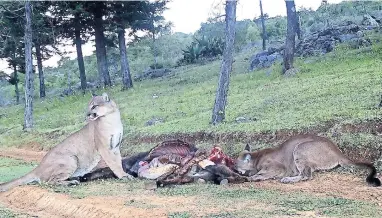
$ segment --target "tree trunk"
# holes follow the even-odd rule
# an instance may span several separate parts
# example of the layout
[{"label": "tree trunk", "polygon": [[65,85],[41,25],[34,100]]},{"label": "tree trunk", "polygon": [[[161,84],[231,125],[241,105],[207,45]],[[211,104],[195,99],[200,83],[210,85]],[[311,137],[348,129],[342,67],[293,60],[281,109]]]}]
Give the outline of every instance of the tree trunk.
[{"label": "tree trunk", "polygon": [[259,1],[260,5],[261,18],[262,28],[262,46],[263,50],[266,50],[266,34],[265,21],[263,11],[262,4],[262,0]]},{"label": "tree trunk", "polygon": [[302,39],[301,24],[301,18],[299,13],[297,11],[296,14],[296,33],[298,40],[301,40]]},{"label": "tree trunk", "polygon": [[158,63],[157,59],[158,59],[157,49],[156,46],[156,42],[155,33],[153,33],[153,39],[152,37],[153,43],[153,47],[154,63],[154,69],[157,69]]},{"label": "tree trunk", "polygon": [[226,31],[225,35],[226,39],[225,47],[223,55],[223,60],[221,65],[221,69],[216,96],[212,117],[212,124],[215,125],[222,122],[225,118],[225,109],[227,102],[227,97],[229,85],[230,75],[232,68],[233,59],[233,55],[235,36],[236,14],[236,10],[237,0],[226,0],[226,4],[225,9],[226,15],[225,19],[226,23]]},{"label": "tree trunk", "polygon": [[84,63],[82,51],[82,43],[80,27],[79,19],[79,15],[77,14],[75,14],[75,41],[77,54],[77,58],[79,70],[81,85],[82,92],[85,93],[87,86],[86,76]]},{"label": "tree trunk", "polygon": [[37,62],[39,74],[40,94],[40,98],[44,98],[46,96],[45,93],[45,89],[44,76],[43,72],[42,59],[41,48],[39,44],[40,43],[35,43],[35,47],[36,51]]},{"label": "tree trunk", "polygon": [[284,53],[283,61],[284,63],[283,70],[283,74],[288,70],[293,68],[293,63],[295,46],[296,24],[296,12],[294,0],[286,0],[285,3],[286,3],[287,13],[287,30],[285,46]]},{"label": "tree trunk", "polygon": [[18,80],[17,67],[15,63],[13,66],[14,71],[15,87],[16,100],[16,104],[19,104],[20,102],[20,95],[18,85]]},{"label": "tree trunk", "polygon": [[25,70],[26,70],[25,75],[25,106],[24,121],[24,125],[23,130],[30,130],[33,126],[33,79],[33,75],[32,52],[32,40],[31,13],[31,8],[30,1],[26,0],[25,5],[25,15],[26,19],[25,28]]},{"label": "tree trunk", "polygon": [[99,75],[101,80],[104,84],[104,86],[111,86],[111,82],[109,73],[108,69],[107,58],[105,43],[105,39],[104,32],[102,14],[102,10],[99,6],[95,12],[95,21],[94,19],[95,24],[94,27],[95,31],[96,53],[97,60],[97,64]]},{"label": "tree trunk", "polygon": [[118,31],[119,48],[120,52],[121,68],[122,78],[123,86],[123,90],[125,90],[133,87],[129,66],[126,49],[125,38],[125,31],[123,28],[119,28]]}]

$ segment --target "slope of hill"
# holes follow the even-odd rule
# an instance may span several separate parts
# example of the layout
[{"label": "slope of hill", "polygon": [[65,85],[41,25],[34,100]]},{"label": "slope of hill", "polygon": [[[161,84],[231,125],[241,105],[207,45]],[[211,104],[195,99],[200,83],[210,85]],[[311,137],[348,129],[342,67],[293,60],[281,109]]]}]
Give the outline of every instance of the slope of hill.
[{"label": "slope of hill", "polygon": [[[324,56],[297,60],[296,65],[300,72],[294,77],[286,78],[280,75],[281,65],[277,64],[270,69],[260,71],[248,72],[248,58],[252,55],[244,53],[236,55],[229,92],[225,123],[217,126],[209,125],[219,72],[220,60],[202,66],[188,66],[177,69],[172,75],[162,78],[135,83],[134,89],[122,92],[120,87],[114,87],[106,90],[115,100],[120,108],[125,129],[125,143],[138,145],[147,142],[152,143],[165,138],[185,135],[194,135],[195,140],[204,140],[208,134],[213,142],[257,142],[250,134],[264,133],[271,134],[278,130],[293,130],[312,129],[330,122],[335,125],[379,119],[381,112],[378,107],[381,91],[381,60],[375,57],[382,55],[382,44],[376,44],[369,48],[352,50],[343,45],[335,51]],[[23,114],[23,105],[0,108],[0,146],[22,146],[27,145],[47,149],[84,125],[85,109],[91,93],[84,96],[78,95],[62,98],[48,99],[44,101],[36,100],[34,112],[35,128],[31,133],[22,132]],[[348,135],[339,144],[364,142],[371,138],[367,135],[356,140]],[[146,146],[129,146],[128,152],[142,150]],[[148,121],[159,121],[154,125],[148,125]],[[232,152],[238,151],[240,147],[234,145]],[[372,135],[373,146],[377,143]],[[149,140],[153,137],[158,140]],[[369,130],[364,130],[361,134]]]}]

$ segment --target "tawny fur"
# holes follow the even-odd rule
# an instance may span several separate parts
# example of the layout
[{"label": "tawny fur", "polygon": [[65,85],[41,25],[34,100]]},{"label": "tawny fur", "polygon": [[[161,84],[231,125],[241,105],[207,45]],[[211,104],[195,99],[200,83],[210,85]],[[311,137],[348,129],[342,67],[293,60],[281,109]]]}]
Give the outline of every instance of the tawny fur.
[{"label": "tawny fur", "polygon": [[103,159],[117,177],[120,178],[128,176],[122,169],[120,150],[119,146],[122,138],[123,131],[123,127],[121,122],[120,113],[116,104],[105,93],[101,96],[93,96],[88,105],[88,114],[87,112],[88,123],[80,130],[72,134],[62,142],[50,150],[44,157],[40,164],[33,171],[18,179],[0,185],[0,191],[5,191],[17,186],[35,182],[46,182],[52,184],[60,184],[64,185],[77,184],[77,180],[68,180],[69,178],[82,176],[90,171]]},{"label": "tawny fur", "polygon": [[265,149],[253,152],[250,152],[249,144],[236,160],[235,165],[236,170],[243,174],[249,174],[251,181],[259,181],[271,179],[281,179],[280,181],[284,183],[292,183],[312,179],[312,172],[320,170],[328,170],[340,166],[353,165],[368,168],[370,172],[366,179],[369,184],[375,186],[380,186],[381,182],[376,176],[376,170],[372,163],[364,162],[354,162],[347,158],[333,142],[326,138],[313,135],[297,135],[289,139],[277,147]]}]

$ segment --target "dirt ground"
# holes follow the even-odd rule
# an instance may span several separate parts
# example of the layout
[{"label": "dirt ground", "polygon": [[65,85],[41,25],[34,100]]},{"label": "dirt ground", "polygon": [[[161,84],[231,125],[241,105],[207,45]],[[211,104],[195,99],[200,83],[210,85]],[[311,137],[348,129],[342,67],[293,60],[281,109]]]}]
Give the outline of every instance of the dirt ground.
[{"label": "dirt ground", "polygon": [[[74,198],[68,195],[61,193],[56,193],[49,191],[37,186],[24,186],[16,188],[4,193],[0,193],[0,203],[14,211],[40,217],[166,217],[170,213],[185,211],[190,210],[208,212],[212,213],[227,208],[219,208],[219,204],[212,207],[208,205],[204,208],[200,208],[200,204],[195,204],[199,200],[194,197],[170,196],[160,196],[150,195],[149,190],[147,193],[133,196],[91,196],[80,199]],[[375,203],[382,207],[382,188],[367,187],[365,179],[355,175],[332,172],[316,173],[313,180],[294,184],[282,184],[277,181],[269,181],[254,183],[248,183],[233,185],[232,186],[246,188],[250,186],[261,189],[276,190],[287,193],[300,191],[317,196],[332,196]],[[0,156],[9,157],[30,161],[40,161],[45,153],[18,149],[0,150]],[[253,201],[234,205],[233,210],[245,209],[247,207],[257,207],[266,208],[270,206],[266,205],[262,205],[262,203]],[[154,207],[144,207],[144,202],[150,202]],[[133,204],[126,204],[126,202],[136,202]]]}]

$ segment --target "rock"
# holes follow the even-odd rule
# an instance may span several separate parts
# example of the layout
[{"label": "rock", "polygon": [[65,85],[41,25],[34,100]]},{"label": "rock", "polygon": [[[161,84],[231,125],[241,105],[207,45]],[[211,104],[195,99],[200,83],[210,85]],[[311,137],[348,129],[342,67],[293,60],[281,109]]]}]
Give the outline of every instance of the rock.
[{"label": "rock", "polygon": [[[374,18],[369,15],[365,16],[364,20],[368,20],[368,22],[364,21],[365,25],[357,25],[352,22],[345,22],[344,25],[334,26],[305,36],[303,39],[296,43],[295,55],[297,56],[304,57],[320,55],[332,52],[338,43],[343,43],[345,42],[350,43],[352,48],[358,48],[372,45],[371,40],[366,38],[365,37],[364,31],[370,29],[376,29],[375,25],[379,23]],[[281,45],[279,48],[269,47],[267,51],[262,51],[252,56],[249,70],[255,70],[269,67],[280,59],[281,61],[284,48]],[[289,73],[294,73],[295,71]]]},{"label": "rock", "polygon": [[224,179],[220,181],[220,185],[221,185],[225,186],[229,184],[229,183],[228,179]]},{"label": "rock", "polygon": [[75,93],[73,89],[71,89],[67,88],[66,90],[65,88],[60,96],[62,97],[72,95]]},{"label": "rock", "polygon": [[[87,82],[87,87],[85,88],[91,89],[96,88],[96,84],[89,82]],[[75,89],[77,90],[80,90],[81,88],[81,82],[79,82],[75,85]]]},{"label": "rock", "polygon": [[299,71],[299,69],[297,68],[293,68],[288,70],[284,73],[285,78],[286,77],[291,77],[296,75]]},{"label": "rock", "polygon": [[354,38],[356,39],[352,39],[349,44],[351,48],[356,49],[358,49],[362,47],[368,47],[372,45],[372,43],[370,39],[366,38]]},{"label": "rock", "polygon": [[166,75],[171,72],[171,70],[166,68],[162,68],[164,69],[149,69],[147,70],[143,73],[135,76],[134,80],[137,81],[141,81],[146,79],[150,79],[162,77]]},{"label": "rock", "polygon": [[151,119],[145,123],[145,126],[150,126],[155,125],[159,123],[163,123],[164,121],[164,119],[162,118],[153,118]]},{"label": "rock", "polygon": [[314,59],[307,59],[305,60],[304,61],[305,64],[310,64],[316,62]]},{"label": "rock", "polygon": [[357,37],[364,37],[365,36],[364,33],[365,32],[359,31],[356,33]]},{"label": "rock", "polygon": [[379,27],[379,23],[371,16],[368,14],[367,14],[363,16],[362,24],[366,26],[377,27]]},{"label": "rock", "polygon": [[267,69],[269,70],[266,70],[265,74],[268,76],[270,76],[272,73],[272,69]]},{"label": "rock", "polygon": [[237,123],[245,123],[253,121],[253,119],[242,116],[238,117],[235,119],[236,124]]},{"label": "rock", "polygon": [[154,190],[158,188],[158,186],[156,181],[147,181],[149,182],[145,182],[144,185],[146,190]]},{"label": "rock", "polygon": [[206,181],[204,179],[198,178],[196,182],[199,184],[206,184]]},{"label": "rock", "polygon": [[340,42],[347,42],[355,38],[358,38],[358,35],[356,34],[341,34],[343,35],[339,35]]},{"label": "rock", "polygon": [[[365,26],[360,26],[353,23],[349,23],[349,25],[340,26],[336,26],[320,31],[319,31],[307,36],[297,44],[296,49],[296,55],[299,56],[305,57],[309,56],[325,54],[334,50],[336,44],[346,42],[350,42],[356,39],[364,38],[364,34],[362,30]],[[362,43],[366,45],[368,43]]]},{"label": "rock", "polygon": [[251,58],[250,69],[252,71],[258,69],[268,68],[269,67],[277,61],[280,60],[282,60],[282,55],[276,51],[279,51],[277,50],[272,50],[268,51],[263,51],[255,55]]}]

